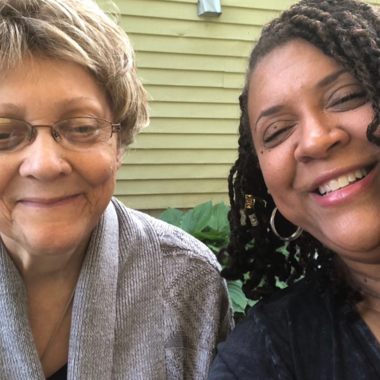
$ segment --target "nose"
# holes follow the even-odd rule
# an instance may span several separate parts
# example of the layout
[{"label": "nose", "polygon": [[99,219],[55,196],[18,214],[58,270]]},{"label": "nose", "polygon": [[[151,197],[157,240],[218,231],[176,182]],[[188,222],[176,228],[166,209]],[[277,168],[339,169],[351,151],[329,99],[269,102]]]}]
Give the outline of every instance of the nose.
[{"label": "nose", "polygon": [[350,137],[348,133],[339,122],[339,118],[335,115],[322,114],[316,115],[312,115],[308,114],[301,122],[300,129],[300,137],[294,153],[296,160],[300,162],[307,162],[314,159],[322,159],[328,157],[331,153],[333,151],[339,147],[343,147],[349,143]]},{"label": "nose", "polygon": [[38,128],[37,135],[33,142],[23,149],[24,157],[19,170],[21,177],[32,177],[44,182],[51,181],[60,176],[69,174],[72,170],[70,165],[65,156],[66,156],[67,151],[55,141],[51,134],[50,128]]}]

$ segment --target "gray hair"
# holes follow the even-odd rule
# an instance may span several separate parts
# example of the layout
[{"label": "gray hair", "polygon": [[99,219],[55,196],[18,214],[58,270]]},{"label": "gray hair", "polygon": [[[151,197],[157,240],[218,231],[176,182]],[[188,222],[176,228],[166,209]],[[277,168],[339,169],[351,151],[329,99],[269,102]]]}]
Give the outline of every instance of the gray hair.
[{"label": "gray hair", "polygon": [[105,91],[115,122],[121,123],[120,143],[123,147],[130,144],[140,130],[148,124],[149,119],[147,109],[147,95],[136,73],[135,53],[126,34],[117,24],[115,18],[105,14],[93,0],[0,0],[0,71],[9,70],[22,64],[28,56],[40,56],[48,58],[67,60],[77,63],[88,69],[94,76],[96,80]]}]

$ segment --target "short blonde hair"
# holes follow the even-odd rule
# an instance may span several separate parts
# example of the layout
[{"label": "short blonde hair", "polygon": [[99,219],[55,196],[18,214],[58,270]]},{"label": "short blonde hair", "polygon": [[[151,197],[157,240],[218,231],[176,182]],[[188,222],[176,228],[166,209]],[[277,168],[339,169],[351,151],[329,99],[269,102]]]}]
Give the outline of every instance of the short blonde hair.
[{"label": "short blonde hair", "polygon": [[137,75],[134,51],[126,34],[117,24],[114,16],[106,15],[93,0],[0,0],[0,70],[8,70],[14,68],[23,63],[28,56],[42,56],[48,58],[68,60],[80,64],[89,70],[105,91],[115,122],[121,123],[120,143],[124,147],[130,144],[140,130],[148,124],[147,95]]}]

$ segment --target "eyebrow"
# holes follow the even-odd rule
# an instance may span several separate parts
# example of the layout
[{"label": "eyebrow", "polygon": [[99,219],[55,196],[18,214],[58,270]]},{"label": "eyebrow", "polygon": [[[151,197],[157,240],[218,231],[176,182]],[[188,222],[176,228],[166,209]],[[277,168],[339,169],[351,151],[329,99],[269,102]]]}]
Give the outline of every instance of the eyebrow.
[{"label": "eyebrow", "polygon": [[[319,82],[317,83],[316,87],[320,88],[328,85],[332,83],[343,74],[349,72],[345,69],[342,69],[338,71],[331,74],[324,78]],[[270,116],[276,113],[285,107],[282,105],[276,105],[262,111],[258,117],[254,127],[255,131],[259,120],[263,117]]]},{"label": "eyebrow", "polygon": [[[78,97],[75,97],[63,99],[58,101],[56,104],[61,107],[70,106],[71,104],[75,104],[80,101],[88,101],[92,103],[96,103],[96,100],[88,97],[82,96]],[[0,103],[1,108],[2,107],[7,108],[12,111],[17,111],[21,110],[21,107],[16,104],[12,103],[6,103],[8,102],[4,103]]]},{"label": "eyebrow", "polygon": [[16,112],[20,112],[21,110],[21,108],[15,104],[11,103],[0,103],[0,107],[3,108],[5,108],[9,110],[9,111]]},{"label": "eyebrow", "polygon": [[318,88],[324,87],[334,82],[337,78],[343,74],[349,72],[345,69],[342,69],[338,71],[329,75],[316,84]]},{"label": "eyebrow", "polygon": [[98,103],[97,100],[89,97],[83,96],[78,96],[80,97],[75,97],[63,99],[58,101],[56,104],[60,107],[64,108],[65,107],[71,106],[72,104],[76,105],[79,102],[83,102]]},{"label": "eyebrow", "polygon": [[[71,105],[77,106],[79,102],[79,108],[82,109],[82,107],[83,103],[87,102],[89,104],[93,103],[96,107],[97,105],[96,110],[98,109],[98,105],[95,99],[83,96],[79,96],[81,97],[76,97],[59,100],[56,104],[56,106],[60,108],[65,108],[73,106]],[[20,106],[16,104],[12,103],[6,103],[0,103],[0,110],[2,110],[5,112],[9,112],[17,114],[22,114],[25,110],[25,106]]]},{"label": "eyebrow", "polygon": [[256,130],[257,125],[259,121],[262,117],[270,116],[276,113],[285,107],[282,105],[276,105],[262,111],[261,112],[255,124],[254,129]]}]

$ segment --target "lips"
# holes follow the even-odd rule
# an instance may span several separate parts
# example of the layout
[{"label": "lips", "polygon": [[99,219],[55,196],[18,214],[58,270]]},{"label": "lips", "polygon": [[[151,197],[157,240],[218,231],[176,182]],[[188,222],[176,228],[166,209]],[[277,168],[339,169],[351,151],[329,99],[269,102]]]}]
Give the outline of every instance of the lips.
[{"label": "lips", "polygon": [[19,203],[38,206],[44,206],[55,205],[69,201],[75,198],[78,195],[73,195],[71,196],[66,196],[50,198],[40,198],[36,197],[24,198],[18,200],[18,204]]}]

